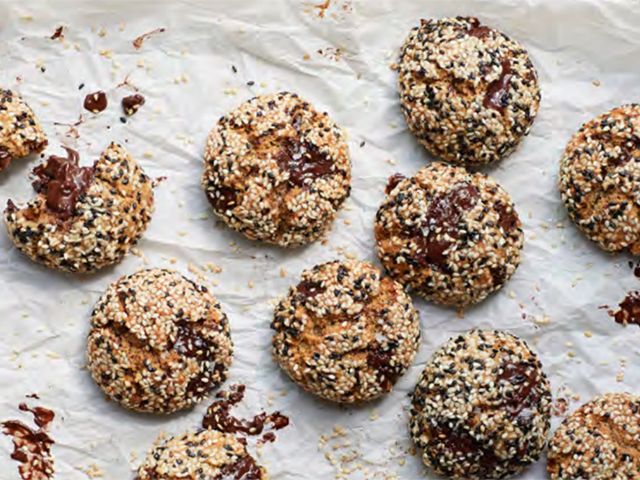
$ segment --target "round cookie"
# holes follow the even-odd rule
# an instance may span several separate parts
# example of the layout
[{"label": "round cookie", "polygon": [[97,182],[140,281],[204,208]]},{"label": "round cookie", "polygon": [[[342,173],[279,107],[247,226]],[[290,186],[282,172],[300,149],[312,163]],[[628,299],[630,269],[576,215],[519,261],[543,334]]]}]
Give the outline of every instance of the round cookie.
[{"label": "round cookie", "polygon": [[150,221],[154,208],[154,184],[122,146],[112,143],[92,167],[79,167],[77,151],[67,148],[67,157],[51,155],[42,165],[35,168],[33,186],[38,195],[24,207],[19,208],[10,200],[5,211],[5,221],[9,235],[18,249],[36,262],[51,268],[69,272],[89,273],[119,262],[143,235]]},{"label": "round cookie", "polygon": [[207,429],[197,432],[188,432],[178,436],[168,438],[162,435],[158,439],[138,470],[136,480],[216,480],[220,479],[267,480],[267,474],[265,469],[257,464],[255,460],[248,452],[245,444],[233,435]]},{"label": "round cookie", "polygon": [[640,150],[640,105],[633,104],[615,108],[584,124],[569,142],[560,162],[559,185],[561,195],[570,217],[584,234],[606,251],[615,252],[627,249],[634,255],[640,255]]},{"label": "round cookie", "polygon": [[640,396],[627,393],[613,393],[599,396],[585,404],[564,420],[555,433],[550,443],[547,468],[551,480],[581,480],[586,479],[611,480],[640,479]]},{"label": "round cookie", "polygon": [[22,158],[33,153],[41,153],[46,147],[48,142],[45,134],[36,116],[26,102],[17,93],[0,88],[0,172],[8,167],[14,159]]},{"label": "round cookie", "polygon": [[536,71],[526,50],[519,44],[502,33],[483,25],[473,16],[440,19],[422,20],[420,26],[413,28],[403,44],[397,68],[401,106],[409,128],[416,136],[421,144],[434,155],[454,164],[475,167],[499,160],[511,152],[529,132],[539,107],[540,93]]},{"label": "round cookie", "polygon": [[272,328],[276,331],[273,337],[273,353],[276,360],[290,378],[304,389],[327,400],[343,403],[350,403],[371,400],[391,391],[396,381],[412,363],[420,342],[420,327],[418,313],[401,285],[388,277],[383,277],[375,267],[367,262],[351,261],[332,261],[304,271],[301,280],[276,307]]},{"label": "round cookie", "polygon": [[92,314],[87,353],[89,369],[93,378],[106,395],[129,409],[142,412],[169,413],[189,408],[204,399],[210,391],[225,381],[232,358],[233,347],[227,318],[216,299],[203,287],[171,270],[150,269],[123,277],[111,285],[96,305]]},{"label": "round cookie", "polygon": [[320,113],[310,104],[295,94],[283,92],[253,98],[221,118],[209,135],[205,153],[205,168],[202,185],[216,214],[229,226],[250,238],[289,247],[307,244],[320,238],[329,228],[341,206],[350,193],[351,167],[347,145],[342,130],[324,113]]},{"label": "round cookie", "polygon": [[445,345],[436,351],[426,366],[414,391],[411,409],[410,429],[414,442],[421,451],[423,462],[439,474],[455,479],[494,479],[503,478],[520,472],[538,459],[544,447],[550,424],[551,396],[549,383],[537,357],[521,339],[505,332],[473,330],[448,340]]},{"label": "round cookie", "polygon": [[492,179],[480,173],[469,173],[465,169],[434,162],[418,171],[412,179],[396,175],[391,177],[387,190],[387,196],[376,214],[375,229],[378,255],[387,272],[402,284],[409,286],[418,294],[435,303],[459,307],[465,307],[479,302],[498,289],[513,275],[519,263],[524,240],[521,223],[508,194]]}]

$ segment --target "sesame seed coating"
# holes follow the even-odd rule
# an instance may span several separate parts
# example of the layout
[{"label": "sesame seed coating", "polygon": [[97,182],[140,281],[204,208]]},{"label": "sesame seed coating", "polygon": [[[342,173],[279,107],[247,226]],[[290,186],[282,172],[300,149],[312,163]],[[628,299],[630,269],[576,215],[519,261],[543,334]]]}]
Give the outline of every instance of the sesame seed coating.
[{"label": "sesame seed coating", "polygon": [[606,251],[615,252],[627,249],[634,255],[640,255],[640,161],[640,105],[632,104],[615,108],[584,124],[569,142],[560,162],[559,185],[561,195],[570,217],[584,234]]},{"label": "sesame seed coating", "polygon": [[[394,278],[428,300],[445,305],[462,307],[478,303],[503,285],[514,273],[519,263],[524,237],[520,221],[509,195],[495,181],[483,174],[467,172],[464,168],[433,162],[419,171],[414,177],[401,179],[391,188],[376,215],[375,230],[378,257],[388,273]],[[392,182],[398,180],[394,175]]]},{"label": "sesame seed coating", "polygon": [[[19,209],[11,202],[5,212],[5,221],[9,235],[18,249],[34,261],[50,268],[71,272],[89,273],[119,262],[143,235],[150,221],[154,206],[153,183],[122,146],[112,143],[94,164],[92,178],[88,190],[79,197],[69,218],[61,218],[49,208],[46,194],[40,193],[23,208]],[[42,166],[47,166],[51,159]]]},{"label": "sesame seed coating", "polygon": [[178,436],[168,438],[162,435],[157,439],[153,447],[139,468],[136,480],[223,480],[227,479],[258,480],[267,480],[266,470],[256,464],[254,459],[248,453],[245,445],[233,435],[211,430],[203,430],[198,432],[188,432]]},{"label": "sesame seed coating", "polygon": [[423,146],[433,154],[451,163],[467,166],[479,166],[501,159],[517,147],[523,136],[528,134],[539,107],[540,93],[536,71],[525,48],[502,33],[480,24],[475,17],[457,17],[452,18],[421,20],[421,24],[411,30],[403,45],[397,68],[399,73],[398,82],[402,108],[409,127]]},{"label": "sesame seed coating", "polygon": [[554,435],[550,443],[547,467],[551,480],[623,480],[640,479],[640,396],[627,393],[613,393],[599,396],[585,404],[564,420]]},{"label": "sesame seed coating", "polygon": [[96,305],[92,314],[87,353],[89,369],[94,380],[109,397],[130,409],[143,412],[168,413],[189,408],[204,399],[210,391],[226,380],[228,369],[231,363],[233,347],[227,318],[220,305],[207,289],[171,270],[150,269],[123,277],[111,285]]},{"label": "sesame seed coating", "polygon": [[47,145],[47,138],[38,120],[32,110],[20,96],[10,90],[0,89],[0,171],[4,170],[13,160],[27,156],[33,153],[39,153],[44,150]]},{"label": "sesame seed coating", "polygon": [[522,340],[506,332],[473,330],[451,339],[435,353],[427,364],[414,391],[411,409],[410,430],[415,443],[422,451],[423,462],[439,474],[456,479],[499,479],[518,473],[538,459],[544,447],[550,424],[551,396],[549,384],[537,357]]},{"label": "sesame seed coating", "polygon": [[347,145],[342,130],[324,113],[320,113],[309,103],[292,93],[282,92],[253,98],[221,118],[209,135],[205,153],[205,169],[202,180],[202,185],[216,214],[229,226],[250,238],[289,247],[303,245],[317,240],[328,230],[337,212],[350,193],[351,167]]},{"label": "sesame seed coating", "polygon": [[331,401],[349,403],[371,400],[391,391],[396,381],[411,364],[420,344],[420,327],[418,313],[401,285],[388,277],[382,278],[380,272],[370,263],[357,261],[332,261],[304,271],[301,280],[276,307],[272,328],[276,331],[272,340],[274,358],[293,381],[309,392]]}]

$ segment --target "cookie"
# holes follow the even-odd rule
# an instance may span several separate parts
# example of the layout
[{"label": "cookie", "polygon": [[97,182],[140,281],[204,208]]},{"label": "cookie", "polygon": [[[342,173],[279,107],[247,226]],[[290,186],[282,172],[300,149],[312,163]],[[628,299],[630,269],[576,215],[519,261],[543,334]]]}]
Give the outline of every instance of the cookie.
[{"label": "cookie", "polygon": [[225,380],[231,363],[233,346],[227,318],[220,305],[208,290],[174,271],[151,268],[123,277],[111,285],[95,306],[92,314],[87,353],[89,369],[94,380],[107,396],[129,409],[142,412],[169,413],[189,408],[202,400]]},{"label": "cookie", "polygon": [[478,167],[503,158],[516,148],[524,136],[528,134],[538,111],[541,96],[536,71],[525,48],[502,33],[482,24],[474,16],[438,19],[422,20],[420,26],[413,28],[403,44],[397,66],[399,91],[402,109],[409,128],[423,146],[434,155],[450,163],[470,167]]},{"label": "cookie", "polygon": [[640,401],[640,396],[627,393],[611,393],[599,396],[585,404],[564,420],[555,433],[550,443],[547,467],[551,480],[621,480],[640,479]]},{"label": "cookie", "polygon": [[20,95],[10,90],[0,89],[0,172],[8,167],[14,159],[18,159],[34,153],[41,153],[46,147],[48,142],[40,123],[31,109]]},{"label": "cookie", "polygon": [[449,340],[445,345],[436,351],[424,369],[413,394],[411,409],[410,430],[416,446],[421,450],[424,463],[441,475],[457,479],[500,479],[519,473],[538,459],[545,445],[550,425],[551,396],[549,383],[537,357],[521,339],[505,332],[473,330]]},{"label": "cookie", "polygon": [[372,264],[358,261],[334,261],[319,265],[303,272],[301,282],[289,290],[288,295],[277,305],[272,327],[275,331],[273,338],[273,353],[276,360],[290,378],[304,389],[327,400],[343,403],[350,403],[371,400],[391,391],[398,378],[405,372],[412,362],[420,343],[420,329],[418,313],[401,285],[388,277],[383,277]]},{"label": "cookie", "polygon": [[5,211],[5,221],[9,235],[18,249],[34,261],[50,268],[70,272],[89,273],[120,262],[146,231],[154,209],[154,184],[122,146],[112,143],[91,167],[80,167],[78,153],[68,147],[66,157],[52,155],[33,171],[35,179],[33,183],[37,196],[21,209],[10,200]]},{"label": "cookie", "polygon": [[637,193],[640,187],[640,105],[634,104],[615,108],[584,124],[568,143],[560,162],[559,185],[561,195],[570,217],[582,232],[605,251],[616,252],[627,249],[634,255],[640,255],[640,198]]},{"label": "cookie", "polygon": [[202,430],[198,432],[188,432],[178,436],[168,438],[162,435],[158,439],[138,470],[136,480],[216,480],[220,479],[267,480],[267,474],[265,469],[257,464],[255,460],[247,451],[246,444],[233,435],[211,430]]},{"label": "cookie", "polygon": [[287,247],[299,246],[317,240],[327,232],[341,206],[350,193],[351,167],[347,145],[342,130],[324,113],[320,113],[309,103],[292,93],[282,92],[251,99],[221,118],[209,135],[205,153],[205,169],[202,179],[202,185],[215,213],[230,227],[250,238]]},{"label": "cookie", "polygon": [[410,287],[418,294],[435,303],[459,307],[465,307],[479,302],[503,286],[515,271],[519,263],[524,237],[520,221],[509,195],[494,180],[480,173],[469,173],[463,168],[435,162],[423,168],[411,179],[396,175],[390,178],[386,197],[376,215],[375,234],[379,259],[389,274],[402,284]]}]

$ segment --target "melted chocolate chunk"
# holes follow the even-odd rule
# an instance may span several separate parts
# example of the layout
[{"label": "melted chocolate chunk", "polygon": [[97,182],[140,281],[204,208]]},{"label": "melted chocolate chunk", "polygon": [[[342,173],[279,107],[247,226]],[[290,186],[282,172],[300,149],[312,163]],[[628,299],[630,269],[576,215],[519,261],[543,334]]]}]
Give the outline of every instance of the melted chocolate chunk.
[{"label": "melted chocolate chunk", "polygon": [[390,391],[397,380],[399,376],[399,372],[395,366],[391,365],[392,356],[393,352],[380,349],[375,349],[377,350],[370,351],[367,356],[367,365],[375,369],[380,376],[384,378],[384,384],[382,385],[385,390]]},{"label": "melted chocolate chunk", "polygon": [[99,91],[86,95],[84,102],[84,108],[89,111],[93,113],[99,113],[103,111],[107,108],[108,103],[106,94],[102,91]]},{"label": "melted chocolate chunk", "polygon": [[79,157],[77,152],[67,147],[63,147],[67,152],[67,158],[53,155],[49,157],[46,163],[35,168],[33,173],[36,178],[32,185],[36,192],[45,195],[47,208],[61,219],[66,220],[74,215],[77,202],[88,190],[94,178],[94,167],[79,167],[78,162]]},{"label": "melted chocolate chunk", "polygon": [[8,167],[11,163],[13,159],[11,155],[5,148],[1,147],[0,148],[0,171],[1,171]]},{"label": "melted chocolate chunk", "polygon": [[640,291],[633,291],[628,293],[624,300],[619,304],[619,308],[617,311],[609,310],[609,315],[613,317],[616,322],[624,325],[629,324],[635,324],[640,326]]},{"label": "melted chocolate chunk", "polygon": [[209,198],[212,205],[217,212],[224,213],[229,210],[233,209],[237,204],[237,200],[238,192],[232,188],[226,187],[221,187],[216,190],[213,198]]},{"label": "melted chocolate chunk", "polygon": [[309,142],[300,142],[292,138],[288,138],[283,141],[283,146],[277,155],[276,160],[281,169],[289,173],[289,184],[298,187],[303,187],[311,183],[317,178],[329,175],[332,171],[334,163],[328,155],[320,151],[317,146]]},{"label": "melted chocolate chunk", "polygon": [[510,415],[515,418],[528,417],[527,410],[534,406],[539,399],[539,394],[536,388],[535,370],[525,363],[519,363],[517,364],[509,363],[503,366],[503,372],[497,378],[498,382],[506,382],[514,386],[514,394],[505,401],[505,407]]},{"label": "melted chocolate chunk", "polygon": [[39,428],[35,430],[21,421],[13,420],[2,422],[0,425],[4,434],[13,438],[14,449],[11,455],[12,459],[20,463],[18,469],[20,476],[23,480],[43,480],[53,478],[54,472],[54,460],[51,454],[51,446],[56,442],[45,432],[55,416],[54,412],[43,407],[30,408],[25,404],[19,404],[20,410],[32,413],[36,424]]},{"label": "melted chocolate chunk", "polygon": [[484,107],[496,110],[503,114],[508,102],[508,95],[510,86],[510,82],[513,74],[509,60],[502,60],[501,65],[502,70],[498,79],[490,83],[485,94],[483,102]]},{"label": "melted chocolate chunk", "polygon": [[473,17],[469,19],[471,27],[468,31],[468,35],[471,36],[476,37],[480,39],[485,39],[490,35],[493,30],[487,26],[481,25],[480,21],[477,18]]},{"label": "melted chocolate chunk", "polygon": [[122,108],[126,115],[131,116],[137,112],[142,105],[144,105],[146,100],[145,97],[140,94],[132,94],[134,95],[127,96],[122,99]]},{"label": "melted chocolate chunk", "polygon": [[301,281],[296,288],[298,293],[305,299],[314,297],[322,293],[327,290],[319,283],[311,281]]},{"label": "melted chocolate chunk", "polygon": [[260,435],[264,430],[266,425],[270,425],[272,430],[279,430],[286,427],[289,423],[289,418],[279,412],[275,412],[269,415],[264,412],[262,412],[250,419],[242,419],[234,417],[231,413],[231,409],[236,405],[243,400],[246,386],[242,385],[233,385],[228,392],[221,392],[217,394],[218,400],[211,404],[207,411],[202,423],[204,428],[209,428],[226,433],[239,433],[247,435]]},{"label": "melted chocolate chunk", "polygon": [[[445,449],[457,457],[461,453],[464,457],[476,459],[481,467],[481,471],[477,473],[481,476],[492,471],[499,460],[493,451],[486,449],[484,445],[475,439],[468,433],[462,430],[455,430],[443,423],[430,426],[430,437],[438,439]],[[442,454],[438,450],[437,455]]]},{"label": "melted chocolate chunk", "polygon": [[388,194],[403,180],[407,177],[399,173],[397,173],[389,177],[385,190],[385,193]]},{"label": "melted chocolate chunk", "polygon": [[509,233],[517,227],[518,223],[518,217],[516,213],[514,208],[508,209],[507,205],[501,202],[496,202],[495,208],[498,213],[499,217],[498,225],[502,228],[505,233]]},{"label": "melted chocolate chunk", "polygon": [[479,197],[479,192],[476,187],[468,183],[460,183],[445,193],[435,196],[431,201],[427,210],[426,219],[420,230],[412,232],[416,239],[419,249],[415,260],[424,265],[432,265],[446,270],[447,264],[447,256],[445,252],[453,243],[441,237],[444,233],[453,238],[457,238],[458,234],[457,230],[458,224],[464,213],[475,206]]},{"label": "melted chocolate chunk", "polygon": [[216,480],[260,480],[262,477],[262,473],[259,467],[251,456],[247,455],[240,458],[233,464],[226,465],[221,469],[221,473]]},{"label": "melted chocolate chunk", "polygon": [[194,327],[188,322],[180,322],[177,329],[176,339],[172,348],[182,355],[193,358],[197,358],[201,360],[213,360],[213,348],[209,341],[200,335]]}]

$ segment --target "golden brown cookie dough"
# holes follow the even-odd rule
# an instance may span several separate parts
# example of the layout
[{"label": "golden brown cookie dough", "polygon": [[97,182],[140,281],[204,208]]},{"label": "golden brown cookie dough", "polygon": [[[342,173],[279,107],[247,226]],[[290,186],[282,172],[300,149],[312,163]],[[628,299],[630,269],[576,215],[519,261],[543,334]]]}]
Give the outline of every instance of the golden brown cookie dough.
[{"label": "golden brown cookie dough", "polygon": [[539,107],[540,93],[536,71],[526,50],[519,44],[500,32],[483,25],[474,17],[421,20],[421,25],[412,29],[403,46],[397,68],[399,73],[398,80],[402,109],[410,129],[432,154],[454,164],[472,167],[479,166],[501,159],[514,150],[524,136],[528,134]]},{"label": "golden brown cookie dough", "polygon": [[520,221],[508,193],[489,177],[479,173],[469,173],[465,169],[434,162],[421,169],[412,179],[393,175],[388,186],[387,196],[376,215],[375,228],[378,255],[387,272],[394,278],[428,300],[441,304],[460,307],[468,306],[479,302],[498,289],[513,275],[519,263],[524,237]]},{"label": "golden brown cookie dough", "polygon": [[197,432],[190,432],[177,436],[168,438],[161,435],[138,470],[136,480],[267,480],[266,470],[262,467],[258,466],[255,460],[248,452],[245,444],[233,435],[223,433],[213,430],[204,430]]},{"label": "golden brown cookie dough", "polygon": [[615,108],[584,124],[568,143],[560,163],[559,188],[570,217],[584,234],[606,251],[615,252],[627,249],[634,255],[640,255],[640,167],[640,105],[633,104]]},{"label": "golden brown cookie dough", "polygon": [[143,412],[168,413],[189,408],[202,400],[225,380],[232,360],[233,347],[227,318],[220,305],[204,286],[200,286],[176,272],[167,270],[144,270],[123,278],[112,284],[98,302],[92,314],[87,353],[89,369],[93,378],[107,396],[130,409]]},{"label": "golden brown cookie dough", "polygon": [[36,262],[51,268],[71,272],[89,273],[119,262],[143,235],[150,221],[154,208],[153,183],[122,146],[112,143],[92,167],[80,167],[77,152],[67,148],[67,157],[51,156],[41,165],[34,170],[35,180],[32,184],[38,195],[21,209],[10,200],[5,211],[5,220],[9,235],[18,249]]},{"label": "golden brown cookie dough", "polygon": [[36,116],[20,95],[10,90],[0,89],[0,172],[8,167],[14,159],[18,159],[34,153],[41,153],[47,147],[47,138]]},{"label": "golden brown cookie dough", "polygon": [[414,391],[411,410],[410,430],[415,443],[421,451],[423,462],[439,474],[450,478],[471,480],[500,479],[519,473],[538,459],[545,445],[550,423],[551,396],[549,383],[537,357],[521,339],[505,332],[474,330],[451,339],[435,353],[427,364]]},{"label": "golden brown cookie dough", "polygon": [[274,357],[286,373],[305,390],[331,401],[349,403],[371,400],[391,391],[396,381],[412,363],[420,342],[420,327],[418,313],[401,285],[388,277],[383,277],[372,264],[358,261],[334,261],[319,265],[303,272],[301,282],[290,289],[288,294],[276,308],[272,327],[275,331],[273,342]]},{"label": "golden brown cookie dough", "polygon": [[582,406],[563,421],[550,442],[547,467],[551,480],[640,480],[640,396],[627,393],[611,393],[599,396]]},{"label": "golden brown cookie dough", "polygon": [[350,193],[351,167],[348,150],[342,130],[324,113],[320,113],[309,103],[292,93],[282,92],[253,98],[221,118],[209,135],[205,155],[205,170],[202,180],[202,185],[216,214],[229,226],[250,238],[289,247],[310,243],[322,237],[330,227],[339,209]]}]

